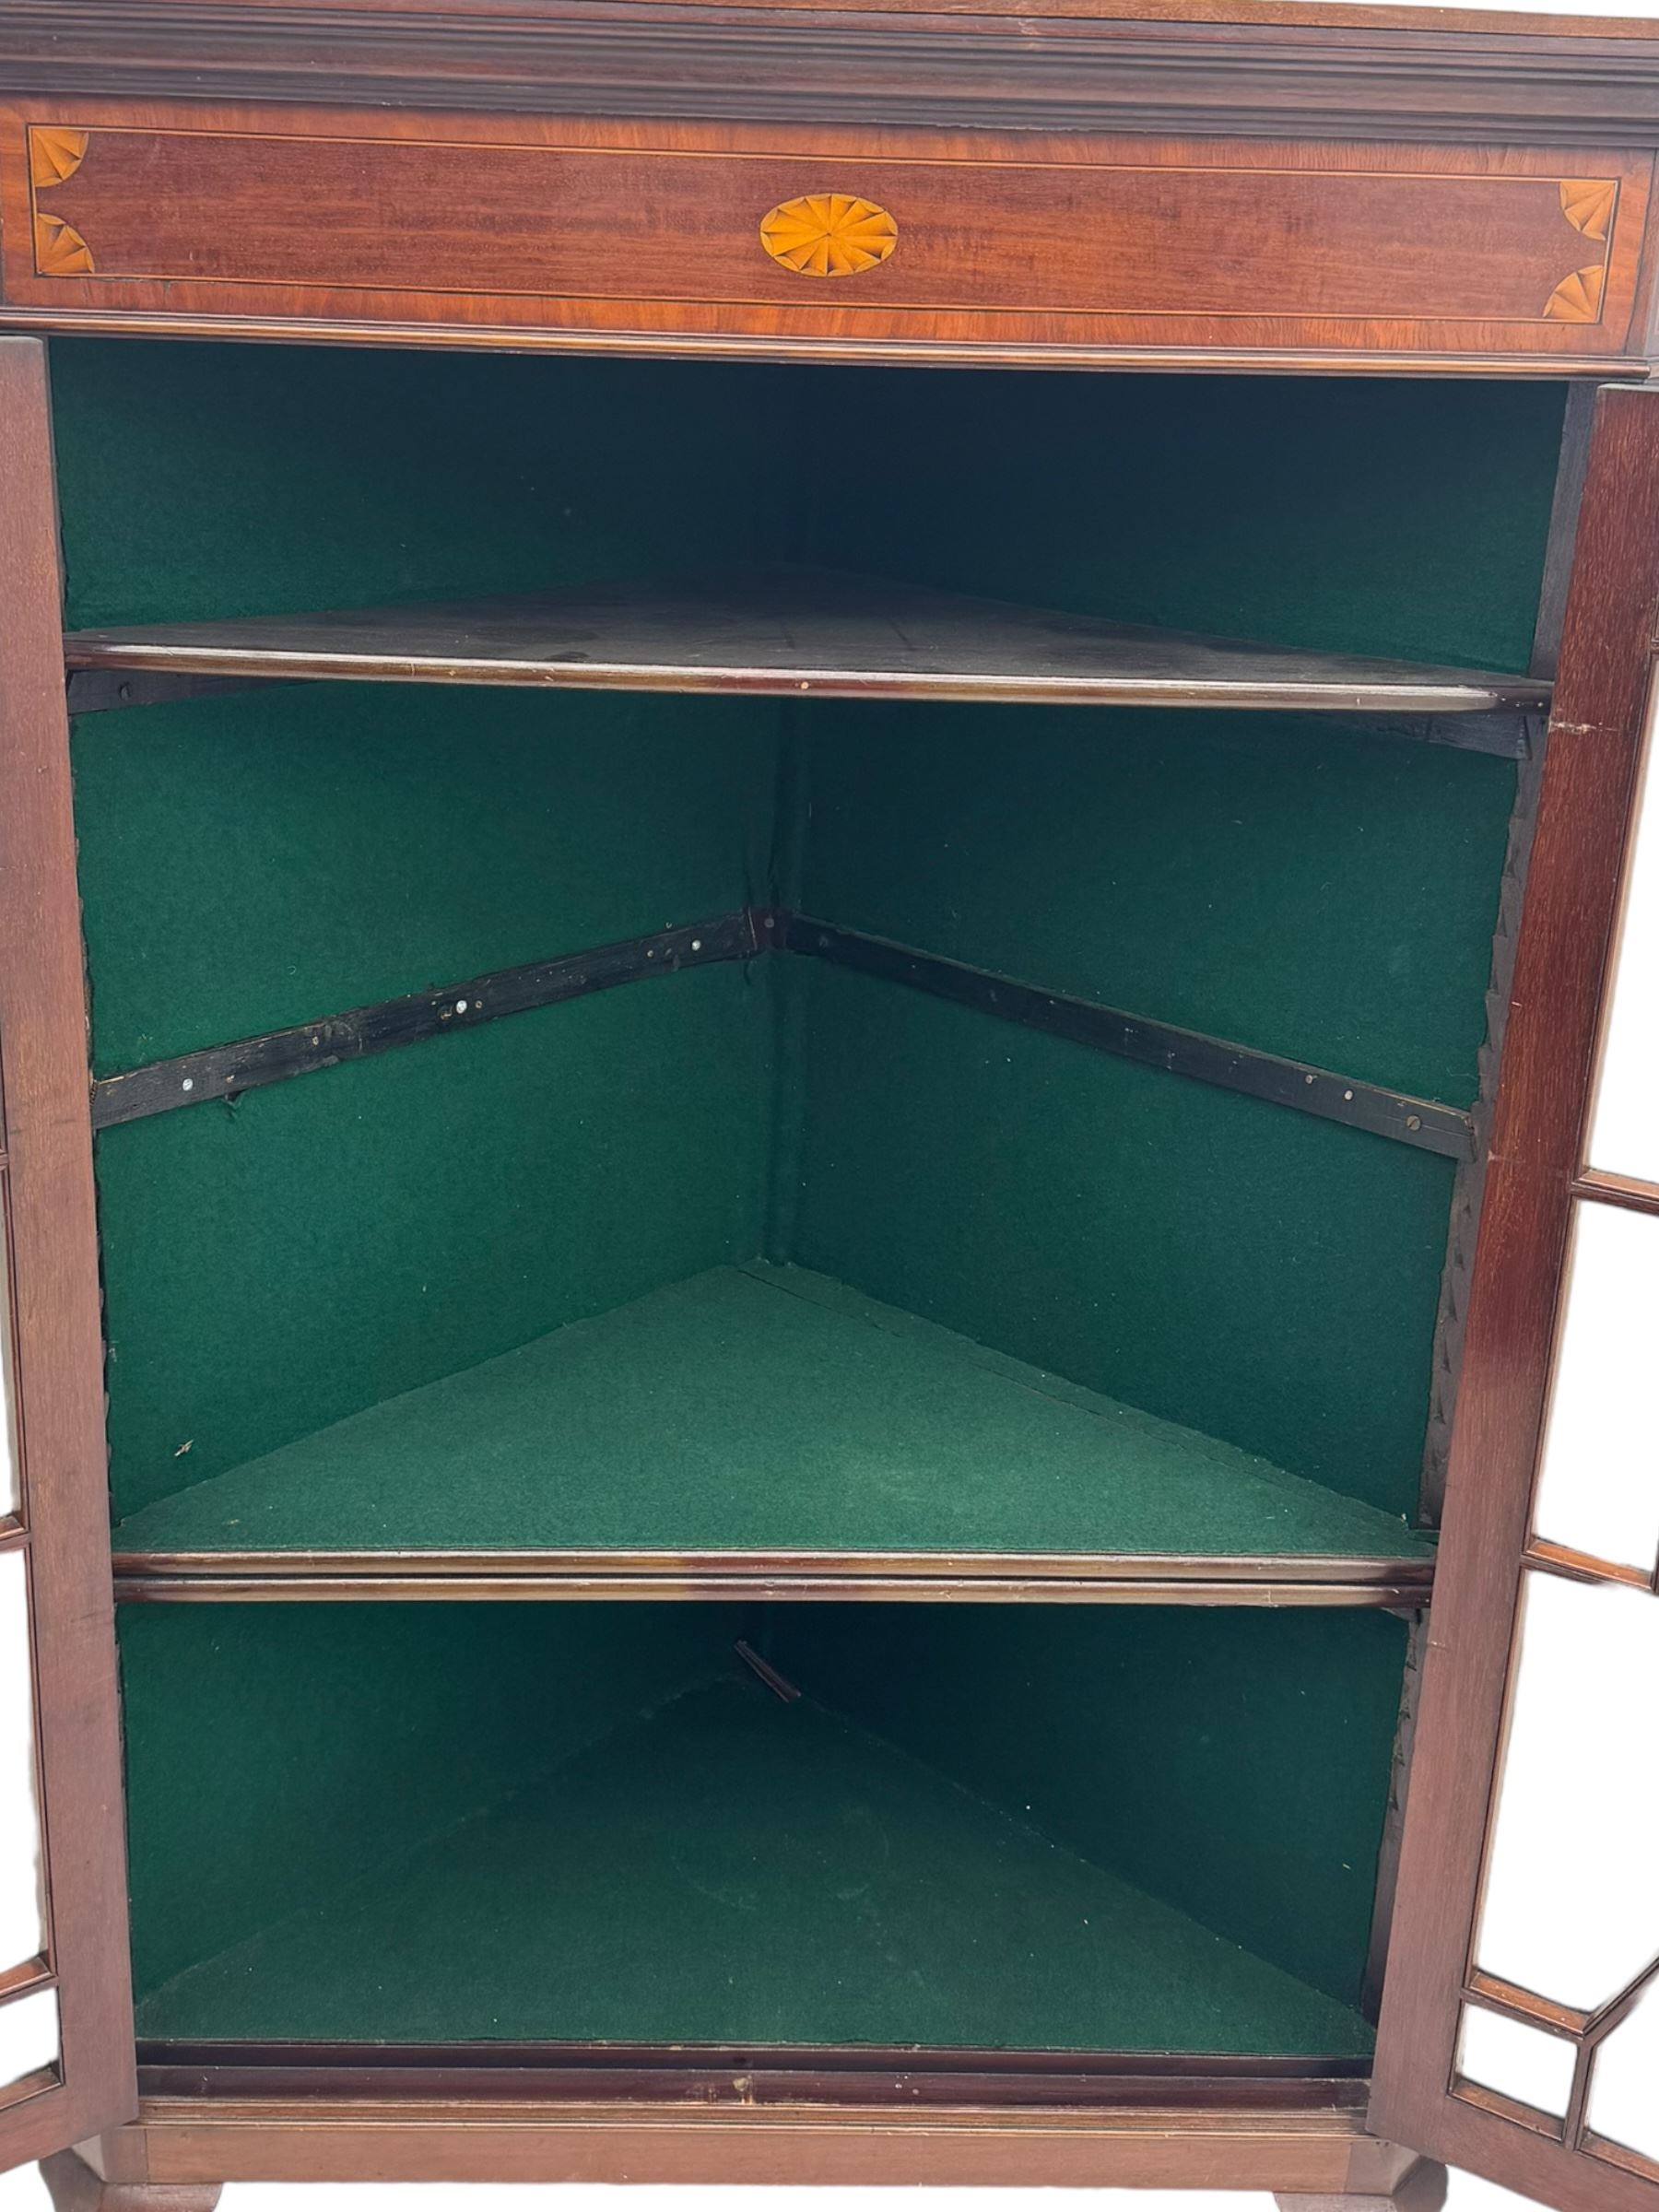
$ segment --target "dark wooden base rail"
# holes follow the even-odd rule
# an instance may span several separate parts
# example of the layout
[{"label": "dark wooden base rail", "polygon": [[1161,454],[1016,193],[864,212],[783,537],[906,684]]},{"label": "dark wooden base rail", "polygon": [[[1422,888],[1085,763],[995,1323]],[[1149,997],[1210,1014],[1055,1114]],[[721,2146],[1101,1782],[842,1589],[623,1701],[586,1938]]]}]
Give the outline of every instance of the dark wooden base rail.
[{"label": "dark wooden base rail", "polygon": [[1183,2094],[1178,2084],[1156,2105],[987,2106],[965,2093],[959,2105],[841,2105],[822,2097],[782,2105],[658,2105],[627,2096],[557,2104],[479,2098],[401,2100],[298,2095],[147,2097],[135,2126],[87,2147],[100,2171],[66,2153],[46,2171],[58,2212],[210,2212],[223,2184],[246,2181],[640,2183],[1016,2187],[1246,2189],[1277,2193],[1283,2212],[1433,2212],[1434,2195],[1418,2194],[1418,2178],[1436,2179],[1413,2152],[1368,2134],[1361,2101],[1335,2100],[1327,2085],[1311,2082],[1294,2105],[1230,2082],[1224,2094]]}]

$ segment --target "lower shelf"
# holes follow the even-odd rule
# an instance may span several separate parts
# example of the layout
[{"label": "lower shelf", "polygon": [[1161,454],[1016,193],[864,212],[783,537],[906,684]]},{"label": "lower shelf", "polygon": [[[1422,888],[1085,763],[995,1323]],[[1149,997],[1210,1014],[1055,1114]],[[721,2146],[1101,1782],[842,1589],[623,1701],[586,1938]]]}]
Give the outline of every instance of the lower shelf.
[{"label": "lower shelf", "polygon": [[1360,2057],[1371,2040],[1360,2016],[805,1699],[786,1704],[747,1678],[700,1687],[431,1843],[175,1978],[140,2000],[137,2030],[145,2039],[434,2042],[474,2041],[942,2048]]},{"label": "lower shelf", "polygon": [[1219,1441],[1081,1389],[800,1268],[757,1265],[712,1270],[364,1412],[147,1507],[116,1529],[117,1574],[134,1580],[387,1575],[395,1559],[409,1576],[546,1575],[771,1580],[977,1577],[1057,1582],[1118,1577],[1196,1584],[1330,1585],[1384,1602],[1428,1587],[1431,1551],[1403,1522]]}]

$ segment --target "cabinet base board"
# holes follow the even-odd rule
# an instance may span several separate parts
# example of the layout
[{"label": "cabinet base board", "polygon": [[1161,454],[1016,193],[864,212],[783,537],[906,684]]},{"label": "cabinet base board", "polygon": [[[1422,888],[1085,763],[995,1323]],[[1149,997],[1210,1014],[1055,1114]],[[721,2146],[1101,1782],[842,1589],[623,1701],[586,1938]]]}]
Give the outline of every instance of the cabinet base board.
[{"label": "cabinet base board", "polygon": [[1207,2089],[1202,2102],[1174,2083],[1160,2104],[1126,2110],[870,2107],[839,2111],[831,2103],[690,2109],[629,2100],[531,2104],[328,2097],[147,2099],[136,2123],[82,2147],[81,2156],[110,2182],[167,2186],[302,2181],[905,2184],[1239,2189],[1314,2197],[1389,2199],[1418,2162],[1416,2154],[1365,2134],[1362,2108],[1314,2084],[1302,2106]]}]

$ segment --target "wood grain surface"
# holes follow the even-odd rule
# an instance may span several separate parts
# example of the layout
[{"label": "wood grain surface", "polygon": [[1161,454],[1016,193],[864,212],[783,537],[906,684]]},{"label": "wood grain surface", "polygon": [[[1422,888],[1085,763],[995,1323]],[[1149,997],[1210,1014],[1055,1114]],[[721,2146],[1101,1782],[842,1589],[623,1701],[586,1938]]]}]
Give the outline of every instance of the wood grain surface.
[{"label": "wood grain surface", "polygon": [[8,2164],[57,2148],[135,2110],[119,1733],[109,1555],[102,1359],[81,946],[61,648],[61,589],[44,348],[32,340],[0,338],[0,804],[5,806],[0,893],[0,1053],[3,1056],[5,1166],[0,1186],[9,1182],[10,1300],[26,1549],[29,1560],[49,1937],[43,1970],[56,1977],[62,2039],[61,2079],[33,2077],[0,2089],[0,2159]]},{"label": "wood grain surface", "polygon": [[840,2111],[826,2094],[794,2105],[654,2107],[624,2098],[548,2107],[469,2099],[158,2098],[145,2100],[141,2125],[105,2140],[100,2158],[112,2171],[139,2171],[150,2181],[380,2180],[750,2183],[1277,2189],[1384,2194],[1414,2163],[1413,2154],[1366,2135],[1357,2110],[1315,2084],[1300,2110],[1251,2098],[1249,2087],[1206,2103],[1171,2092],[1165,2104],[1116,2111],[893,2105]]},{"label": "wood grain surface", "polygon": [[[446,116],[310,109],[218,111],[211,107],[19,102],[0,117],[6,310],[66,327],[161,315],[206,327],[219,318],[482,333],[498,328],[593,336],[888,345],[927,356],[960,347],[1143,347],[1604,362],[1622,355],[1636,324],[1651,156],[1639,151],[856,131],[842,128]],[[773,258],[761,225],[792,200],[834,194],[871,202],[895,227],[886,257],[827,278]],[[64,174],[63,147],[85,144]]]},{"label": "wood grain surface", "polygon": [[1574,1182],[1650,688],[1659,606],[1659,393],[1612,390],[1598,401],[1500,1085],[1448,1476],[1447,1506],[1377,2055],[1373,2123],[1441,2158],[1574,2212],[1655,2212],[1659,2184],[1551,2143],[1488,2100],[1453,2093],[1455,2044],[1479,1888]]}]

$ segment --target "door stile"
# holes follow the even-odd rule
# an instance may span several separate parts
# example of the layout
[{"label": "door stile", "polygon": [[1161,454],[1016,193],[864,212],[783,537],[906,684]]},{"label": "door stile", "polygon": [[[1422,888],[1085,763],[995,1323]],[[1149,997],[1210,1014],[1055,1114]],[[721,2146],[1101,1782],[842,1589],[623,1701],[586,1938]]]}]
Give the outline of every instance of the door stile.
[{"label": "door stile", "polygon": [[[1584,1204],[1583,1149],[1651,708],[1659,624],[1659,391],[1609,386],[1598,398],[1499,1090],[1451,1451],[1447,1499],[1378,2049],[1371,2124],[1378,2133],[1571,2212],[1659,2212],[1659,2168],[1580,2147],[1588,2065],[1577,2045],[1617,2026],[1604,2012],[1592,2020],[1476,1972],[1477,1937],[1518,1662],[1522,1599],[1536,1576],[1564,1563],[1581,1583],[1592,1563],[1552,1562],[1530,1537],[1575,1206]],[[1459,2076],[1459,2045],[1469,2000],[1559,2057],[1571,2084],[1557,2116]],[[1546,1890],[1536,1900],[1541,1917],[1567,1904]]]},{"label": "door stile", "polygon": [[[40,2022],[57,2013],[55,2045],[14,2038],[38,2064],[0,2077],[0,2164],[16,2164],[86,2137],[136,2112],[108,1516],[102,1371],[84,988],[62,646],[62,597],[45,348],[39,341],[6,336],[0,340],[0,1189],[5,1209],[15,1511],[0,1516],[0,1569],[13,1557],[19,1639],[0,1658],[20,1669],[31,1651],[41,1939],[32,1959],[0,1958],[0,2055],[29,2000]],[[16,1802],[0,1808],[12,1832],[29,1822]]]}]

